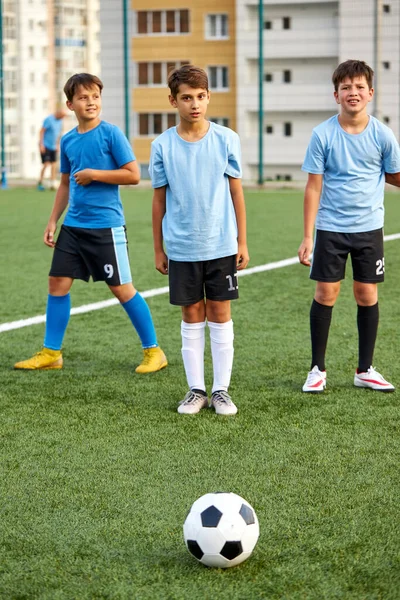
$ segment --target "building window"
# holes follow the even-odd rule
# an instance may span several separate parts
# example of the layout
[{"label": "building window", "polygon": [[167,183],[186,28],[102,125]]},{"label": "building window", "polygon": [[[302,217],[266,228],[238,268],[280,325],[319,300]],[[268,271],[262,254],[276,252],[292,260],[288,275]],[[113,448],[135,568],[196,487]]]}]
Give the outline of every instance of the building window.
[{"label": "building window", "polygon": [[283,73],[283,82],[286,83],[290,83],[292,79],[291,72],[290,70],[284,70]]},{"label": "building window", "polygon": [[190,61],[182,60],[183,61],[160,62],[151,63],[141,62],[137,63],[137,86],[164,86],[167,84],[168,74],[173,70],[185,64],[190,64]]},{"label": "building window", "polygon": [[34,46],[29,46],[28,51],[28,53],[30,58],[34,58]]},{"label": "building window", "polygon": [[30,74],[30,83],[34,83],[35,81],[35,74],[36,73],[32,72]]},{"label": "building window", "polygon": [[35,109],[35,99],[30,99],[30,109],[33,110]]},{"label": "building window", "polygon": [[273,80],[273,74],[271,73],[266,73],[265,72],[264,77],[265,82],[272,82]]},{"label": "building window", "polygon": [[388,61],[383,61],[383,67],[385,70],[389,70],[390,68],[390,62]]},{"label": "building window", "polygon": [[222,66],[213,66],[208,68],[208,75],[210,83],[210,87],[215,90],[226,90],[229,88],[228,67]]},{"label": "building window", "polygon": [[389,124],[390,122],[390,118],[389,116],[385,116],[383,117],[383,121],[385,124]]},{"label": "building window", "polygon": [[138,121],[139,136],[155,136],[160,134],[167,129],[176,125],[177,113],[140,113]]},{"label": "building window", "polygon": [[210,121],[222,126],[227,127],[229,127],[229,118],[225,117],[210,117],[209,119]]},{"label": "building window", "polygon": [[391,8],[389,4],[384,4],[383,7],[383,12],[385,13],[389,13],[391,12]]},{"label": "building window", "polygon": [[264,28],[265,30],[269,30],[272,29],[272,21],[271,21],[267,20],[269,21],[264,21]]},{"label": "building window", "polygon": [[273,126],[271,125],[266,125],[265,130],[266,134],[273,134]]},{"label": "building window", "polygon": [[292,136],[292,123],[290,122],[285,122],[284,125],[284,136],[287,137]]},{"label": "building window", "polygon": [[208,14],[206,18],[206,39],[226,39],[229,37],[228,26],[228,14]]},{"label": "building window", "polygon": [[291,29],[291,18],[289,17],[283,17],[282,20],[282,26],[284,30],[286,30]]},{"label": "building window", "polygon": [[189,10],[183,9],[181,10],[167,10],[145,11],[137,11],[137,16],[136,33],[142,35],[154,35],[177,34],[189,33]]}]

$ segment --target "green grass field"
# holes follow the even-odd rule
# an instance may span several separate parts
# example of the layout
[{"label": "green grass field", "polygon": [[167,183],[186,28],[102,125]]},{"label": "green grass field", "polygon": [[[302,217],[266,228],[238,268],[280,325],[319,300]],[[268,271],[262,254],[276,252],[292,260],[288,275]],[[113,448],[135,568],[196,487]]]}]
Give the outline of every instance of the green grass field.
[{"label": "green grass field", "polygon": [[[328,387],[324,395],[311,396],[300,393],[310,362],[308,315],[314,288],[305,267],[295,265],[240,278],[240,300],[234,303],[235,355],[231,394],[240,411],[236,417],[220,418],[211,410],[192,417],[179,416],[175,408],[187,389],[180,352],[180,310],[169,305],[166,294],[149,299],[161,346],[169,357],[169,368],[147,377],[134,374],[134,367],[141,359],[140,345],[123,310],[118,306],[71,317],[64,344],[64,370],[57,372],[19,372],[11,369],[14,362],[28,357],[42,346],[44,324],[0,333],[0,435],[0,599],[80,600],[99,599],[122,600],[218,600],[293,599],[398,600],[400,596],[399,456],[399,392],[385,395],[352,387],[357,358],[356,308],[352,298],[351,267],[334,311],[327,356]],[[50,250],[41,243],[53,199],[51,192],[13,190],[0,192],[1,251],[0,324],[45,313]],[[260,538],[252,557],[240,566],[225,571],[205,568],[189,555],[183,543],[182,526],[191,503],[205,492],[234,491],[253,504],[260,522]],[[302,193],[250,191],[246,193],[251,267],[295,256],[302,236]],[[386,243],[386,283],[380,287],[380,326],[374,364],[391,381],[400,387],[399,338],[400,240]],[[167,285],[167,280],[154,270],[151,235],[151,191],[130,190],[123,192],[134,282],[140,291]],[[110,298],[106,285],[75,282],[72,292],[73,307]],[[400,232],[400,194],[387,193],[385,234]],[[206,370],[209,385],[213,376],[208,344]]]}]

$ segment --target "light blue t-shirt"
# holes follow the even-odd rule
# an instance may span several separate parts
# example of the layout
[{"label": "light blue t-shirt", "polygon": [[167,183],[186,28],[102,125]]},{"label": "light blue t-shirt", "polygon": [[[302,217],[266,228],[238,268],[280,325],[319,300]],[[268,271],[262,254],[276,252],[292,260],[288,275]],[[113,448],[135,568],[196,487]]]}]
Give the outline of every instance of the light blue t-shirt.
[{"label": "light blue t-shirt", "polygon": [[195,142],[187,142],[178,135],[176,127],[170,128],[152,142],[149,171],[153,188],[166,187],[166,212],[162,222],[163,236],[168,257],[173,260],[190,262],[211,260],[236,254],[238,249],[237,240],[237,223],[232,198],[230,193],[228,176],[241,179],[241,160],[240,143],[238,135],[230,129],[210,122],[209,130],[203,138]]},{"label": "light blue t-shirt", "polygon": [[103,170],[115,170],[130,162],[136,160],[133,151],[126,137],[117,126],[101,121],[97,127],[85,133],[81,133],[75,128],[64,135],[61,140],[60,169],[61,173],[70,174],[69,207],[63,225],[88,228],[106,228],[123,226],[125,222],[118,185],[104,183],[94,181],[85,186],[77,184],[73,175],[77,172],[87,168]]},{"label": "light blue t-shirt", "polygon": [[358,134],[349,134],[340,126],[337,114],[314,128],[303,165],[301,170],[314,174],[323,174],[323,185],[316,222],[316,228],[321,230],[352,233],[371,231],[383,227],[384,219],[384,195],[385,173],[400,173],[400,154],[399,145],[392,131],[373,116],[369,116],[369,122],[364,131]]},{"label": "light blue t-shirt", "polygon": [[50,150],[56,150],[58,141],[61,133],[62,125],[62,119],[58,119],[53,115],[49,115],[44,121],[42,127],[45,129],[43,139],[43,143],[46,148]]}]

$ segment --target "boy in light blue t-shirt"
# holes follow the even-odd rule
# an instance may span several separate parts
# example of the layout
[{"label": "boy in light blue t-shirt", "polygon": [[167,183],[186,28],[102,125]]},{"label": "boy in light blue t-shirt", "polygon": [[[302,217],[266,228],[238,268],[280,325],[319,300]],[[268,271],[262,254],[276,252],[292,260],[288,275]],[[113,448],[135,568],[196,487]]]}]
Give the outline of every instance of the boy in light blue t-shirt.
[{"label": "boy in light blue t-shirt", "polygon": [[304,237],[298,251],[300,262],[307,266],[311,265],[310,257],[314,246],[313,237],[314,223],[316,228],[315,244],[310,277],[316,281],[316,290],[310,313],[312,355],[311,366],[302,392],[318,393],[324,391],[326,384],[325,355],[333,307],[340,291],[340,281],[344,279],[346,263],[349,253],[352,259],[354,296],[357,303],[357,321],[359,336],[359,348],[358,367],[354,376],[354,386],[389,392],[394,391],[394,386],[372,367],[372,363],[379,320],[377,283],[383,281],[385,268],[383,251],[384,195],[385,181],[400,187],[400,155],[399,146],[392,131],[367,113],[367,107],[373,96],[373,71],[364,61],[348,60],[338,66],[333,75],[334,96],[340,107],[340,113],[314,128],[302,169],[309,173],[304,200]]},{"label": "boy in light blue t-shirt", "polygon": [[66,114],[64,110],[57,110],[54,114],[50,115],[44,120],[39,136],[39,146],[42,164],[38,185],[37,187],[39,191],[43,191],[46,189],[43,184],[44,175],[48,167],[50,167],[50,173],[51,189],[56,189],[56,171],[57,151],[62,129],[62,121]]},{"label": "boy in light blue t-shirt", "polygon": [[[137,184],[139,180],[139,170],[130,143],[118,128],[100,119],[102,82],[98,77],[85,73],[73,75],[63,88],[67,98],[67,107],[74,112],[78,121],[78,126],[63,136],[61,143],[61,181],[44,235],[44,243],[55,250],[49,276],[49,292],[47,304],[45,337],[43,349],[31,358],[13,365],[17,369],[33,370],[44,369],[60,369],[64,365],[61,349],[70,314],[70,289],[75,279],[104,281],[126,311],[141,340],[144,356],[142,363],[136,369],[136,373],[147,373],[160,370],[167,365],[166,357],[158,345],[152,318],[146,301],[133,287],[128,256],[124,214],[119,192],[119,185]],[[57,223],[68,205],[68,210],[56,242],[54,240]]]},{"label": "boy in light blue t-shirt", "polygon": [[210,97],[207,75],[204,70],[192,65],[185,65],[171,73],[168,80],[171,105],[178,110],[180,119],[178,126],[170,128],[153,141],[149,169],[154,189],[153,204],[153,231],[156,268],[163,274],[169,274],[170,303],[182,307],[182,354],[189,390],[177,409],[180,414],[195,414],[208,405],[204,374],[204,352],[206,319],[210,332],[214,379],[211,394],[211,404],[218,415],[233,415],[238,411],[228,392],[233,361],[233,324],[231,318],[230,301],[238,297],[237,271],[245,268],[249,260],[246,238],[246,223],[244,197],[241,184],[240,145],[238,135],[231,130],[207,121],[205,117]]}]

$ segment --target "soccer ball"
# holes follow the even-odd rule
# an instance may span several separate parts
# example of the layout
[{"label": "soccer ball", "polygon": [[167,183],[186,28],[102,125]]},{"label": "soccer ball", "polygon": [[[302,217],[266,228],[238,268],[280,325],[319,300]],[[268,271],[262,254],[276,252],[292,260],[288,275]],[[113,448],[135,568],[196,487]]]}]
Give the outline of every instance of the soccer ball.
[{"label": "soccer ball", "polygon": [[257,542],[259,535],[259,524],[255,511],[248,502],[235,493],[207,493],[194,502],[188,514],[183,527],[184,539],[189,552],[198,560],[206,566],[225,568],[235,566],[246,560],[251,554]]}]

